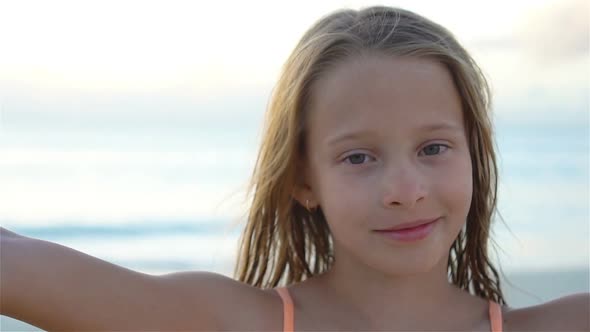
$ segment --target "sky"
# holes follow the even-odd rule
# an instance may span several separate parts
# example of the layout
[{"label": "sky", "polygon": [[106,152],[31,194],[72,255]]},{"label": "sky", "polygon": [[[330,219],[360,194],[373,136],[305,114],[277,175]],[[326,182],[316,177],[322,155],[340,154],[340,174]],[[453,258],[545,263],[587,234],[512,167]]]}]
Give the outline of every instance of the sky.
[{"label": "sky", "polygon": [[[0,60],[2,90],[6,93],[16,94],[34,91],[37,96],[52,99],[89,94],[134,94],[165,93],[174,97],[205,98],[234,91],[265,91],[273,85],[283,62],[302,34],[316,19],[332,10],[343,7],[361,8],[372,3],[364,1],[280,1],[216,2],[184,1],[103,1],[97,2],[61,1],[44,2],[14,1],[0,3],[0,37],[3,47]],[[586,1],[553,0],[483,1],[427,1],[414,0],[383,2],[413,10],[446,26],[473,51],[496,83],[497,92],[504,96],[522,93],[530,87],[531,77],[543,81],[547,79],[546,66],[560,69],[551,73],[551,81],[538,85],[549,90],[556,86],[577,87],[587,81],[587,75],[578,74],[587,65],[588,39],[588,5]],[[515,67],[525,75],[513,77]]]},{"label": "sky", "polygon": [[[0,202],[0,221],[32,225],[46,225],[74,221],[83,224],[172,219],[239,218],[245,206],[239,195],[246,183],[254,162],[263,114],[282,65],[304,31],[320,17],[336,9],[346,7],[357,9],[375,4],[368,1],[329,1],[91,1],[0,1]],[[430,1],[408,0],[380,2],[414,11],[445,26],[465,45],[488,77],[494,97],[494,118],[512,126],[535,123],[541,126],[558,126],[562,132],[588,132],[589,84],[589,6],[587,1],[554,0],[482,1]],[[554,186],[564,198],[570,193],[579,208],[588,197],[587,169],[581,184]],[[539,202],[552,202],[550,195],[518,187],[504,193],[508,200],[535,196]],[[521,238],[538,251],[545,250],[539,237],[528,233]],[[572,156],[565,153],[564,158],[575,159],[578,165],[588,165],[588,153]],[[518,163],[534,167],[535,160],[522,160]],[[508,216],[523,214],[523,209],[513,212],[507,207]],[[559,251],[552,260],[560,260]]]}]

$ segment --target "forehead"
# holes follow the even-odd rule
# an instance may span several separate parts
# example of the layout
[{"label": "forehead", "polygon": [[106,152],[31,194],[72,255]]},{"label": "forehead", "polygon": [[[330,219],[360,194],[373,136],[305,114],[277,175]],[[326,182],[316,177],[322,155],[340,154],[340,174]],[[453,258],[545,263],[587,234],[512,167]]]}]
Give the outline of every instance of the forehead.
[{"label": "forehead", "polygon": [[313,84],[307,125],[309,129],[310,139],[321,139],[337,132],[344,132],[357,130],[394,131],[399,133],[421,127],[427,127],[442,122],[463,128],[463,118],[460,98],[449,72],[443,64],[430,59],[371,55],[348,60],[335,66]]}]

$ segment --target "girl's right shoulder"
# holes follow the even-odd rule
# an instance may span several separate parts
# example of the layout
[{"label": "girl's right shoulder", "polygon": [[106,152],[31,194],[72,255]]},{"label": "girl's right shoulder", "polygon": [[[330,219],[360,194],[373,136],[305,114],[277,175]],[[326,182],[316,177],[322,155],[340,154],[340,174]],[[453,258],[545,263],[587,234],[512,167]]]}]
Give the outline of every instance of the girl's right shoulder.
[{"label": "girl's right shoulder", "polygon": [[201,271],[181,272],[156,277],[168,294],[183,294],[181,301],[187,310],[187,317],[193,317],[196,311],[211,326],[205,326],[198,324],[200,328],[207,330],[228,331],[243,330],[274,331],[282,329],[283,315],[282,301],[276,291],[272,289],[262,290],[220,274]]}]

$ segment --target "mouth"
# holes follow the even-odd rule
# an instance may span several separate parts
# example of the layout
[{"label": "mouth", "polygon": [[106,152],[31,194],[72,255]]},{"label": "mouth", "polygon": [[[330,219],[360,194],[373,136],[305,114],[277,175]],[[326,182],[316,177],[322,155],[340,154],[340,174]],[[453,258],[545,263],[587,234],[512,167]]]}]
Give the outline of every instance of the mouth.
[{"label": "mouth", "polygon": [[408,227],[406,223],[406,225],[397,226],[391,229],[381,230],[374,231],[379,234],[384,236],[389,239],[400,242],[413,242],[421,240],[427,237],[431,233],[435,226],[438,221],[442,219],[442,216],[433,220],[422,221],[418,222],[414,222],[412,226]]},{"label": "mouth", "polygon": [[403,231],[410,230],[434,223],[436,221],[442,217],[437,217],[435,218],[424,219],[403,223],[402,223],[393,227],[382,229],[374,230],[377,232],[382,232]]}]

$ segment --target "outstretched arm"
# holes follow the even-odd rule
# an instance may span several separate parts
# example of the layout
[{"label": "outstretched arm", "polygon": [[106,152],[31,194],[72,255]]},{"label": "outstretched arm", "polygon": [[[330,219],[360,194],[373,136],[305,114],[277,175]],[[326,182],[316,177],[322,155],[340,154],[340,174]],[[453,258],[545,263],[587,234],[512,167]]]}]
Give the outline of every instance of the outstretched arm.
[{"label": "outstretched arm", "polygon": [[517,331],[583,331],[590,332],[590,293],[579,293],[566,296],[538,305],[514,310],[505,318],[506,330]]},{"label": "outstretched arm", "polygon": [[205,306],[192,308],[192,315],[178,316],[187,310],[179,300],[185,297],[177,287],[171,287],[160,278],[127,269],[55,243],[22,236],[0,227],[0,314],[12,317],[47,330],[166,330],[174,327],[188,329],[215,329],[210,314]]}]

